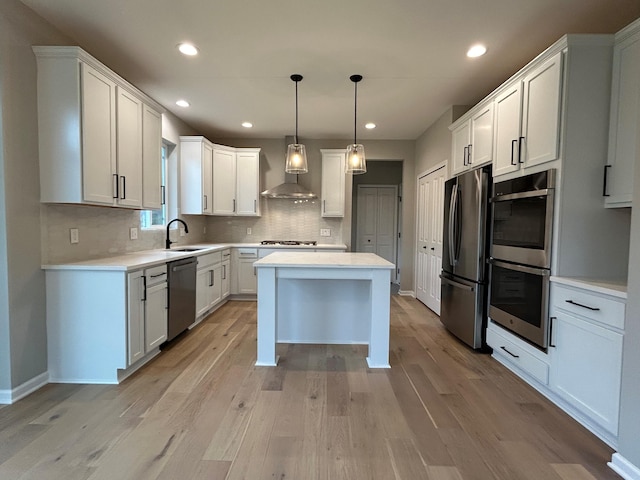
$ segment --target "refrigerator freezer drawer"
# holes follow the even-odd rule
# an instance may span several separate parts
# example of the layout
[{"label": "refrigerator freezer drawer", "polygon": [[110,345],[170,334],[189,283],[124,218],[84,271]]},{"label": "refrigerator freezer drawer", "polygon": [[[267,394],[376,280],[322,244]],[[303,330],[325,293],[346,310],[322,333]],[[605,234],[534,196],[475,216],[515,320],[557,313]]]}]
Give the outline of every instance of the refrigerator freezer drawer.
[{"label": "refrigerator freezer drawer", "polygon": [[486,292],[486,285],[467,281],[460,278],[442,274],[441,303],[441,321],[449,331],[474,349],[479,349],[483,347],[484,319]]}]

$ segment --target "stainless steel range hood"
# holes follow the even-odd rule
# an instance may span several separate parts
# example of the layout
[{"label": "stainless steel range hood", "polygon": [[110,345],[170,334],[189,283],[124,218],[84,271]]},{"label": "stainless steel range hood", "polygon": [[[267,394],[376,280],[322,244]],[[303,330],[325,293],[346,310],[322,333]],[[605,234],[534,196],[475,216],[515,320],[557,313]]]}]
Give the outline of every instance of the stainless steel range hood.
[{"label": "stainless steel range hood", "polygon": [[269,198],[294,199],[306,199],[317,198],[317,195],[301,185],[297,184],[298,175],[285,173],[285,182],[277,186],[264,191],[260,194],[264,197]]}]

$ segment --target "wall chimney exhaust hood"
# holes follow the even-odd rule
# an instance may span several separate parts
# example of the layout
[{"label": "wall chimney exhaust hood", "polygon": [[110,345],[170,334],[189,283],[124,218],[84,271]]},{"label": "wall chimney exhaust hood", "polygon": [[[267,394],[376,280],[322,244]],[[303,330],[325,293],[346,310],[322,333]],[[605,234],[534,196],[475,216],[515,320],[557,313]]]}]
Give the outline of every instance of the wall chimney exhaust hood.
[{"label": "wall chimney exhaust hood", "polygon": [[317,195],[297,183],[298,179],[298,175],[294,174],[285,174],[285,182],[275,187],[269,189],[262,192],[261,196],[268,198],[295,199],[308,199],[317,198]]}]

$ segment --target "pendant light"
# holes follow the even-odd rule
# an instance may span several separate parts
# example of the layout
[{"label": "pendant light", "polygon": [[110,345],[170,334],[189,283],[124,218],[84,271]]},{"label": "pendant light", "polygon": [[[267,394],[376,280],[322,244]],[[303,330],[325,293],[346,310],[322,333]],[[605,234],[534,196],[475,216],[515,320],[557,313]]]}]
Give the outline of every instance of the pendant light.
[{"label": "pendant light", "polygon": [[298,143],[298,84],[303,78],[303,76],[298,74],[294,74],[290,76],[291,80],[295,82],[296,88],[296,119],[294,143],[288,145],[285,168],[285,172],[291,174],[303,174],[308,172],[308,166],[305,146]]},{"label": "pendant light", "polygon": [[357,127],[357,84],[364,78],[360,75],[353,75],[349,78],[354,84],[355,95],[354,96],[354,143],[347,146],[346,155],[346,173],[357,174],[363,174],[367,172],[364,148],[363,144],[358,144],[356,135]]}]

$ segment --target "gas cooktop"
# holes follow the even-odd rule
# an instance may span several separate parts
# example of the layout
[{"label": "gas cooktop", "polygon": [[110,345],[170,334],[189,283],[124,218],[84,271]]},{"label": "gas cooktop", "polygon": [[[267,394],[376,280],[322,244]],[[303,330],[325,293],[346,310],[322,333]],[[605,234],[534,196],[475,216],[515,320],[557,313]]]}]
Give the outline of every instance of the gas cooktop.
[{"label": "gas cooktop", "polygon": [[260,245],[309,245],[313,246],[317,245],[317,241],[307,241],[287,240],[263,240]]}]

